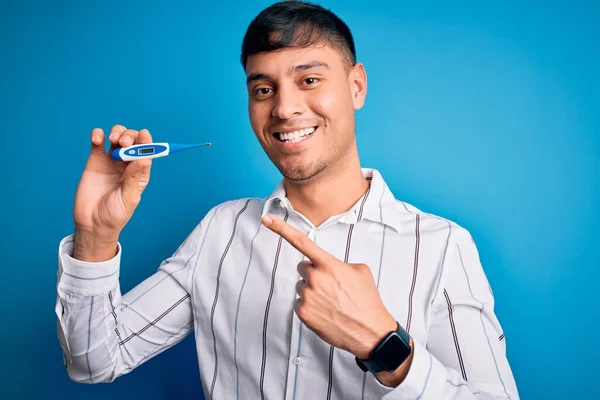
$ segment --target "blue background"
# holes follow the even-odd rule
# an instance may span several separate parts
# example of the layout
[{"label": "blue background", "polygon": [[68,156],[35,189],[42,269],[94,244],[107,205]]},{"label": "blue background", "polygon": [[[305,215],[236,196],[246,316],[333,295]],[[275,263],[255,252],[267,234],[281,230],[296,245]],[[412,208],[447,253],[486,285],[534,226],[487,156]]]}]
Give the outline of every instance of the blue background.
[{"label": "blue background", "polygon": [[[598,6],[576,1],[529,4],[518,2],[390,2],[333,0],[322,3],[346,20],[355,35],[359,60],[365,63],[370,85],[365,106],[357,115],[357,132],[363,166],[378,168],[397,196],[424,210],[454,220],[472,232],[497,299],[497,313],[505,330],[509,358],[523,399],[593,398],[598,395],[598,278],[600,176]],[[75,189],[89,150],[89,133],[94,126],[108,130],[117,123],[150,130],[156,141],[190,142],[211,141],[213,148],[194,150],[154,161],[151,182],[137,211],[123,233],[122,288],[124,292],[155,271],[160,261],[172,253],[209,208],[231,198],[268,195],[280,178],[258,144],[248,122],[244,74],[238,61],[241,41],[248,23],[268,2],[153,2],[50,2],[14,1],[0,6],[0,127],[4,155],[0,158],[2,179],[2,257],[0,398],[176,399],[203,398],[192,337],[110,385],[79,385],[68,380],[57,340],[54,310],[58,242],[72,231],[72,205]]]}]

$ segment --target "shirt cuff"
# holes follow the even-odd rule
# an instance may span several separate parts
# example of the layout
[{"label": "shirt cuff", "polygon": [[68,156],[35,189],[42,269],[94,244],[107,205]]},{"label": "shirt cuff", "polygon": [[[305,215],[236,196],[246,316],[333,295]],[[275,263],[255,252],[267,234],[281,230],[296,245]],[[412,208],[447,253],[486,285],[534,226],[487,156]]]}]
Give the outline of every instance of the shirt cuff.
[{"label": "shirt cuff", "polygon": [[76,259],[72,257],[74,244],[74,235],[69,235],[61,240],[59,247],[58,292],[62,294],[84,296],[92,296],[106,293],[118,286],[121,254],[121,246],[118,242],[117,254],[114,257],[108,260],[100,262],[89,262]]},{"label": "shirt cuff", "polygon": [[434,382],[440,378],[444,381],[445,368],[424,346],[420,345],[417,341],[413,340],[413,350],[414,354],[410,369],[404,381],[396,388],[385,386],[374,377],[376,383],[381,390],[383,396],[382,399],[389,400],[428,399],[437,399],[433,393],[439,391],[439,386],[435,387]]}]

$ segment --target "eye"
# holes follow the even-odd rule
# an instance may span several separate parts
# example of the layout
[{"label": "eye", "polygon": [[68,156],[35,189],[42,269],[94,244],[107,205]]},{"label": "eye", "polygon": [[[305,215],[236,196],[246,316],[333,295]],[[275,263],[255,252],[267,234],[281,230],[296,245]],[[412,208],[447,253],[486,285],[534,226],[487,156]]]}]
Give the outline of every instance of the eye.
[{"label": "eye", "polygon": [[319,82],[319,79],[314,77],[309,77],[303,80],[304,83],[310,86],[310,85],[314,85],[315,83]]},{"label": "eye", "polygon": [[268,96],[273,90],[272,88],[264,87],[263,87],[255,89],[252,93],[254,98],[255,97],[258,98],[262,98]]}]

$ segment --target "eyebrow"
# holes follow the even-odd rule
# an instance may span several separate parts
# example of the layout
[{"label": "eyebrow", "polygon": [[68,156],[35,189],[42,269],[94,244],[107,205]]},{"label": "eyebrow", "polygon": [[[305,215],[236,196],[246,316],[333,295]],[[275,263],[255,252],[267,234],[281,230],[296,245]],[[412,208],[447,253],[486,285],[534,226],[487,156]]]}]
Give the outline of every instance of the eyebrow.
[{"label": "eyebrow", "polygon": [[[289,76],[294,72],[298,72],[308,70],[313,68],[322,67],[326,68],[328,70],[332,70],[327,63],[319,61],[309,61],[311,62],[304,63],[291,68],[286,71],[286,75]],[[253,81],[260,80],[275,80],[271,75],[264,73],[252,73],[247,76],[246,83],[248,84]]]}]

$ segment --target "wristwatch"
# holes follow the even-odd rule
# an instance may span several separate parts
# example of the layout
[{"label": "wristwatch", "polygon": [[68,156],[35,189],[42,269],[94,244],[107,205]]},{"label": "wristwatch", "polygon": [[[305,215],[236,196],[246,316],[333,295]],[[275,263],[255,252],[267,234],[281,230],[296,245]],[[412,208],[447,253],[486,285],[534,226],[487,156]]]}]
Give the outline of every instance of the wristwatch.
[{"label": "wristwatch", "polygon": [[361,359],[355,357],[357,365],[365,372],[369,371],[373,373],[378,373],[384,371],[393,372],[411,355],[410,336],[397,321],[397,330],[388,333],[377,345],[371,353],[368,359]]}]

